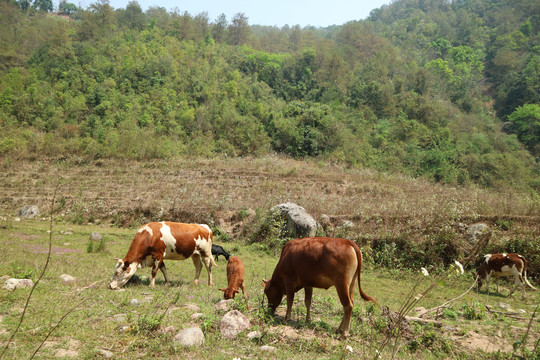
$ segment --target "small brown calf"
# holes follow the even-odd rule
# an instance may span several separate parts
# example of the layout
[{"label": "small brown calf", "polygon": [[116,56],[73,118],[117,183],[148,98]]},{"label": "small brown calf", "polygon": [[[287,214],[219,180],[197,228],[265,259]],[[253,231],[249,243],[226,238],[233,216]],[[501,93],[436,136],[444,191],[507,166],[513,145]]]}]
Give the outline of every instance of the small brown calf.
[{"label": "small brown calf", "polygon": [[238,256],[231,256],[228,261],[227,268],[227,273],[228,287],[226,288],[219,289],[220,291],[224,291],[224,299],[234,299],[237,292],[238,294],[241,287],[247,306],[248,310],[250,309],[246,293],[245,282],[244,278],[245,274],[245,268],[241,260]]}]

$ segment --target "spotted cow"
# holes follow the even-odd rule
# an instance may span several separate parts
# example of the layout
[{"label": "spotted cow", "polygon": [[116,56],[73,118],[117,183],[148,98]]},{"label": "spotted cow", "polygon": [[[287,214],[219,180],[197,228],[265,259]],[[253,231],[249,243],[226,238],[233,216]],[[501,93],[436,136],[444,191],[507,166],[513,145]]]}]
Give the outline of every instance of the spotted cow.
[{"label": "spotted cow", "polygon": [[500,253],[498,254],[489,254],[485,255],[483,260],[477,273],[478,279],[478,289],[480,289],[484,280],[486,283],[486,290],[489,294],[489,281],[491,276],[496,277],[497,293],[499,292],[499,278],[502,276],[514,276],[514,282],[515,286],[509,295],[510,297],[519,285],[522,289],[522,298],[525,299],[525,288],[524,283],[536,290],[530,283],[526,277],[527,265],[526,259],[522,255],[514,254]]},{"label": "spotted cow", "polygon": [[151,222],[139,228],[129,248],[127,255],[122,259],[118,259],[111,279],[108,285],[110,289],[119,289],[131,278],[138,268],[145,267],[152,267],[152,275],[150,286],[154,286],[158,269],[162,271],[167,284],[169,281],[163,260],[167,259],[174,260],[184,260],[191,257],[196,269],[194,283],[198,284],[203,263],[208,273],[208,285],[212,286],[212,265],[217,266],[212,256],[211,250],[213,235],[211,229],[206,225],[169,222]]}]

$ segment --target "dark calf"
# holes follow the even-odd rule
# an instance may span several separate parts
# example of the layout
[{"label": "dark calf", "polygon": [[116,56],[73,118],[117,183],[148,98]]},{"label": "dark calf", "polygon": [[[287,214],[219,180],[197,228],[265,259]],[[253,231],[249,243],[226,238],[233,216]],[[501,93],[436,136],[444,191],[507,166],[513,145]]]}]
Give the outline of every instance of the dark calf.
[{"label": "dark calf", "polygon": [[225,251],[222,247],[218,245],[212,244],[212,255],[216,256],[215,257],[215,260],[218,261],[219,254],[225,257],[228,262],[230,255],[230,254]]}]

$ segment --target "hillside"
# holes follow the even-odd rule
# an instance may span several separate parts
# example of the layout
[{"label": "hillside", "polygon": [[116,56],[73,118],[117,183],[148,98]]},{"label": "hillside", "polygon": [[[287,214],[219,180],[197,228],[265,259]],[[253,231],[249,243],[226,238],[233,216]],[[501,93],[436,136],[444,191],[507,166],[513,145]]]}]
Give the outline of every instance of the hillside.
[{"label": "hillside", "polygon": [[123,9],[114,9],[104,0],[84,9],[63,1],[60,14],[51,14],[47,1],[28,3],[1,0],[0,11],[0,121],[4,130],[0,136],[0,156],[16,161],[44,155],[55,157],[77,156],[87,159],[177,159],[192,156],[207,158],[283,154],[298,159],[312,159],[428,179],[441,183],[539,191],[538,145],[539,94],[538,83],[538,4],[533,1],[397,1],[372,13],[369,19],[326,28],[266,27],[251,25],[241,12],[231,19],[220,17],[213,21],[203,14],[169,12],[157,7],[144,12],[135,1]]}]

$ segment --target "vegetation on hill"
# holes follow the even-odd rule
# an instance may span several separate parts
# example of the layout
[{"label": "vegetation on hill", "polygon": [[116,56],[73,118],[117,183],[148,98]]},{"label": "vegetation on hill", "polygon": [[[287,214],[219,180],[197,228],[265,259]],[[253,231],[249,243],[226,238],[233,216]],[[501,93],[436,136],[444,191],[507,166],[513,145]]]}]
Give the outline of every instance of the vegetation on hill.
[{"label": "vegetation on hill", "polygon": [[213,21],[204,13],[194,15],[153,6],[144,13],[137,2],[130,2],[125,9],[114,9],[105,1],[97,1],[84,10],[62,0],[59,13],[51,14],[50,0],[0,0],[0,125],[0,155],[14,159],[74,155],[90,159],[107,158],[155,159],[160,158],[265,155],[276,151],[298,159],[315,158],[432,179],[443,183],[536,189],[540,188],[540,100],[539,5],[535,0],[511,1],[493,0],[485,1],[401,0],[373,11],[368,19],[325,28],[286,26],[281,28],[250,25],[242,12],[229,19],[222,15]]}]

